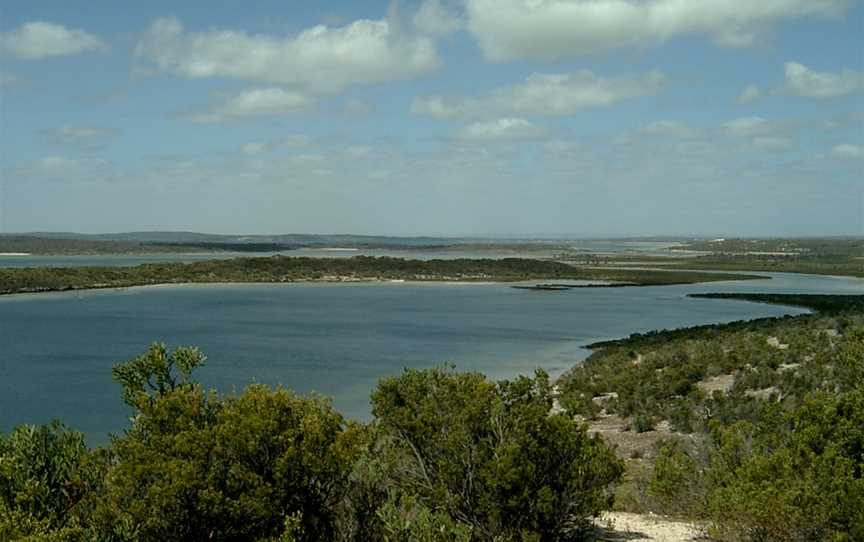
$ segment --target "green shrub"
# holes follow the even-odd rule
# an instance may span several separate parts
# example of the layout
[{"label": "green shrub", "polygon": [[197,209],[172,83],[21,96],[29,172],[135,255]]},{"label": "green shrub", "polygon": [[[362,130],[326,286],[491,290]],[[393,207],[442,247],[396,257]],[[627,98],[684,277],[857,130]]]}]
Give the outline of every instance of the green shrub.
[{"label": "green shrub", "polygon": [[100,484],[103,471],[86,448],[82,434],[68,429],[59,422],[55,421],[47,425],[40,426],[24,425],[17,428],[7,436],[0,434],[0,541],[45,536],[52,532],[63,532],[67,538],[80,532],[76,515],[85,505],[84,498]]},{"label": "green shrub", "polygon": [[652,476],[648,486],[648,493],[659,505],[657,509],[667,515],[694,517],[701,515],[704,509],[706,488],[697,460],[691,456],[679,440],[667,440],[658,442],[658,452],[654,465]]},{"label": "green shrub", "polygon": [[[338,512],[349,483],[349,476],[363,442],[363,429],[348,423],[323,399],[298,397],[288,391],[253,384],[240,395],[220,399],[188,380],[188,375],[204,358],[193,349],[179,349],[169,355],[161,345],[154,345],[147,354],[115,368],[115,375],[124,385],[124,398],[137,409],[131,427],[111,444],[114,463],[106,479],[105,490],[99,497],[93,521],[101,532],[120,539],[149,540],[255,540],[285,535],[287,519],[300,518],[290,535],[298,540],[334,540]],[[175,379],[174,368],[179,366],[182,380]]]},{"label": "green shrub", "polygon": [[443,368],[422,371],[408,370],[400,377],[383,379],[373,394],[373,412],[399,459],[394,472],[393,486],[400,492],[417,497],[419,503],[431,510],[441,510],[457,521],[472,526],[475,540],[522,540],[526,537],[555,541],[584,532],[591,518],[610,505],[609,487],[622,473],[622,465],[600,439],[586,436],[585,430],[566,416],[549,414],[552,401],[548,377],[542,372],[535,377],[495,383],[476,373],[457,373]]},{"label": "green shrub", "polygon": [[817,394],[808,398],[799,409],[779,416],[767,415],[759,426],[746,432],[734,427],[719,430],[719,451],[713,466],[715,486],[710,496],[709,511],[714,522],[714,532],[724,540],[864,540],[864,397],[864,389],[860,389],[840,395]]}]

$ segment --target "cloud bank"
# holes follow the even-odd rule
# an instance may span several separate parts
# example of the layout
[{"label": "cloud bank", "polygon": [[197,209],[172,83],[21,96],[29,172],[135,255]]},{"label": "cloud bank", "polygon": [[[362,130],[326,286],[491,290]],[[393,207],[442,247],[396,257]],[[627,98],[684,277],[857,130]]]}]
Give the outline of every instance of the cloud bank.
[{"label": "cloud bank", "polygon": [[599,0],[466,0],[467,26],[488,60],[496,62],[526,61],[549,62],[620,49],[646,48],[681,36],[704,35],[721,47],[750,47],[765,42],[775,24],[783,21],[815,16],[834,16],[844,13],[854,4],[853,0]]},{"label": "cloud bank", "polygon": [[415,99],[410,110],[413,114],[445,119],[466,119],[501,115],[524,116],[559,116],[572,115],[584,109],[610,106],[625,100],[656,94],[665,84],[665,75],[657,70],[643,74],[608,77],[599,76],[588,70],[582,70],[574,73],[553,74],[533,73],[521,84],[497,89],[482,97],[450,98],[439,96],[428,96]]},{"label": "cloud bank", "polygon": [[434,41],[429,37],[403,32],[395,18],[380,20],[359,20],[338,28],[320,25],[309,28],[294,36],[251,35],[241,31],[213,30],[198,32],[187,31],[179,20],[172,18],[161,18],[152,23],[136,46],[135,54],[158,72],[169,73],[192,79],[201,78],[226,78],[297,87],[313,93],[337,93],[352,85],[375,84],[423,77],[437,70],[441,64]]},{"label": "cloud bank", "polygon": [[102,51],[107,50],[107,45],[99,38],[80,29],[69,29],[61,25],[48,22],[37,21],[23,24],[14,30],[0,33],[0,56],[4,56],[24,60],[37,60],[49,57],[71,55],[87,52]]}]

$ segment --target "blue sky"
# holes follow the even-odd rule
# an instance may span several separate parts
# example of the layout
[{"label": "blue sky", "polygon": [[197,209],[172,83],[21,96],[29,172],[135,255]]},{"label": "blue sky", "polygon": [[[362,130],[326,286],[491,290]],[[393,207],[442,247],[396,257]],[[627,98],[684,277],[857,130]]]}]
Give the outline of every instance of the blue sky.
[{"label": "blue sky", "polygon": [[190,230],[223,233],[336,233],[460,235],[863,235],[864,227],[864,5],[853,0],[443,0],[387,2],[68,2],[7,0],[0,10],[0,232]]}]

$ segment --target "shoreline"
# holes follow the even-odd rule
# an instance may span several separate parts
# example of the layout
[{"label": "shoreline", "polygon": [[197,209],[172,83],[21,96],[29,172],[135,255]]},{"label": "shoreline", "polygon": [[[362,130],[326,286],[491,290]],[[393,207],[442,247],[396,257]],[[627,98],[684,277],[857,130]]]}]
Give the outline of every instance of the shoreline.
[{"label": "shoreline", "polygon": [[[370,285],[452,285],[456,286],[477,285],[514,285],[554,279],[532,279],[502,280],[482,279],[475,280],[457,279],[452,280],[442,279],[433,279],[427,280],[409,279],[359,278],[341,277],[337,279],[308,279],[285,281],[241,281],[161,282],[149,284],[111,285],[100,285],[76,287],[35,289],[11,292],[0,292],[0,299],[13,297],[53,295],[94,292],[100,292],[108,290],[123,291],[150,288],[235,286],[258,285],[266,286],[281,285],[310,285],[314,284],[343,285],[361,284]],[[608,283],[599,282],[575,286],[575,288],[633,287],[656,286],[664,286],[701,283],[651,284],[621,283],[608,282]]]}]

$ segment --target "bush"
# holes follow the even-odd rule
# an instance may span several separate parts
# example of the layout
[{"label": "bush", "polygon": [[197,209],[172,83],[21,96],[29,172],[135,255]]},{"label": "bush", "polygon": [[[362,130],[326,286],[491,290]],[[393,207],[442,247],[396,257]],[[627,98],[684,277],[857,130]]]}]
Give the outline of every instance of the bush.
[{"label": "bush", "polygon": [[[723,428],[719,437],[726,441],[737,440],[737,446],[725,446],[725,457],[734,456],[733,460],[717,461],[713,476],[718,482],[710,497],[709,511],[714,521],[714,531],[725,540],[860,540],[864,539],[864,389],[860,389],[838,396],[823,394],[811,396],[799,409],[781,416],[781,424],[770,415],[752,431],[730,436],[737,428]],[[735,448],[739,450],[731,455],[727,451]]]},{"label": "bush", "polygon": [[83,505],[82,499],[100,483],[101,474],[95,462],[88,461],[88,453],[82,434],[68,429],[59,422],[55,421],[48,425],[40,426],[23,425],[17,428],[7,436],[0,435],[0,540],[11,540],[34,536],[46,535],[52,531],[62,531],[69,536],[78,531],[75,515]]},{"label": "bush", "polygon": [[61,541],[156,541],[219,540],[286,542],[327,541],[517,542],[571,540],[587,532],[591,519],[611,504],[610,485],[622,475],[622,464],[599,438],[587,436],[585,428],[566,415],[551,415],[552,395],[547,375],[493,383],[481,375],[442,369],[407,371],[400,377],[382,380],[373,396],[375,422],[366,426],[346,421],[322,397],[301,398],[286,390],[253,384],[240,394],[220,397],[192,381],[191,372],[206,360],[195,348],[179,348],[171,352],[156,343],[145,354],[115,367],[113,376],[123,385],[123,398],[135,411],[130,426],[105,449],[88,451],[81,436],[57,423],[41,427],[24,426],[0,438],[0,540]]},{"label": "bush", "polygon": [[700,516],[704,508],[705,494],[706,490],[697,460],[691,456],[679,440],[666,440],[658,442],[658,452],[651,479],[648,486],[648,493],[659,505],[658,509],[665,514],[679,516]]},{"label": "bush", "polygon": [[372,396],[374,413],[398,460],[392,484],[399,493],[417,496],[418,502],[429,509],[445,511],[450,517],[473,528],[475,540],[519,540],[533,536],[552,541],[578,535],[588,527],[589,519],[611,504],[608,488],[622,473],[622,465],[600,439],[587,436],[584,428],[565,416],[549,416],[552,400],[548,378],[542,371],[535,377],[493,383],[478,373],[457,373],[443,368],[422,371],[408,370],[400,377],[383,379]]},{"label": "bush", "polygon": [[[161,345],[154,345],[147,354],[114,369],[124,384],[124,396],[136,409],[136,415],[125,435],[112,441],[114,464],[107,478],[104,494],[100,495],[95,518],[99,529],[121,539],[148,540],[256,540],[284,535],[288,519],[300,523],[290,531],[296,540],[333,540],[336,536],[337,513],[347,491],[349,475],[363,443],[363,429],[347,423],[324,399],[298,397],[286,390],[252,385],[243,394],[220,399],[188,380],[188,373],[204,359],[192,349],[179,349],[169,355]],[[184,379],[177,380],[174,368],[180,364]]]}]

